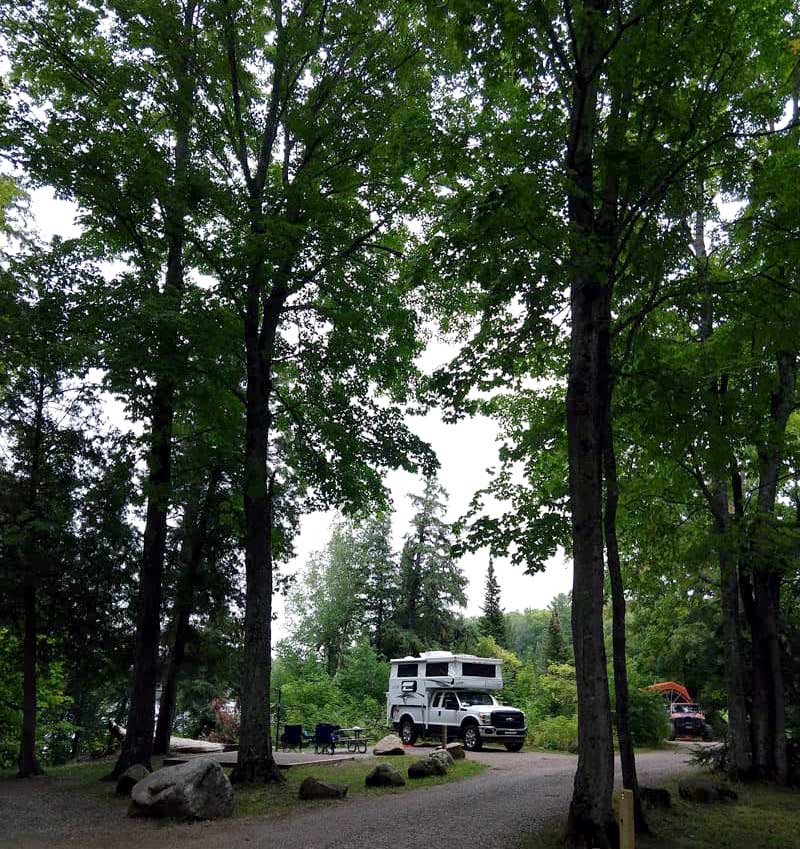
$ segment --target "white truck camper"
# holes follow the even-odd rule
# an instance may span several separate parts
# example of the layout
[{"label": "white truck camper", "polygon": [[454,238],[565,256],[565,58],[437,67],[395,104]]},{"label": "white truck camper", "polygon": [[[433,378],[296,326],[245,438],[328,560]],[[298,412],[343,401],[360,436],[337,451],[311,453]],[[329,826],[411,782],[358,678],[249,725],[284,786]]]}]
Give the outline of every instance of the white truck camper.
[{"label": "white truck camper", "polygon": [[498,703],[492,692],[502,689],[502,660],[436,651],[427,651],[418,656],[392,659],[387,704],[387,720],[399,733],[404,743],[412,744],[420,737],[441,737],[446,729],[448,739],[462,738],[466,749],[473,751],[480,749],[484,742],[501,743],[510,751],[522,750],[527,730],[524,711]]}]

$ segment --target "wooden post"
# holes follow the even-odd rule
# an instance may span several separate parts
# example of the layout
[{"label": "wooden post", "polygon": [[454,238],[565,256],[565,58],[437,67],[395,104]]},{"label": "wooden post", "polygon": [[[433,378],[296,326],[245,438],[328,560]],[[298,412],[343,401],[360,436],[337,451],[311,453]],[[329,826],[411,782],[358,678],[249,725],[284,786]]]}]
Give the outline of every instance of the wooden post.
[{"label": "wooden post", "polygon": [[620,795],[619,806],[618,821],[620,836],[620,849],[635,849],[634,810],[634,795],[632,790],[628,789],[623,789]]}]

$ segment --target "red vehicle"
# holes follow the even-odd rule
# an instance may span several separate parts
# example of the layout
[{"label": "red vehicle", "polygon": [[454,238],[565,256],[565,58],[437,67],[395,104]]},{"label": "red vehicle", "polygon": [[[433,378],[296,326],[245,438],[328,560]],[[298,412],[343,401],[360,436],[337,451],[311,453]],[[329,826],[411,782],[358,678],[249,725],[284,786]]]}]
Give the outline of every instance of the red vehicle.
[{"label": "red vehicle", "polygon": [[705,740],[710,740],[712,735],[710,727],[706,724],[704,712],[692,701],[688,692],[683,686],[675,682],[662,682],[653,685],[647,689],[660,691],[666,699],[670,723],[670,740],[675,740],[679,738],[695,738],[699,737]]}]

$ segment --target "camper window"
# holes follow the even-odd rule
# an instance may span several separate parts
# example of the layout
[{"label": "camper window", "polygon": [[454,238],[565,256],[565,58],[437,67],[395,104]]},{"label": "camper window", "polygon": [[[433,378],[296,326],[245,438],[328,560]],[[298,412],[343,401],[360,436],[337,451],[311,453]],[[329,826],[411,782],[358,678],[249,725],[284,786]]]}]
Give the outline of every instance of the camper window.
[{"label": "camper window", "polygon": [[430,677],[435,676],[448,676],[448,668],[449,664],[446,662],[430,662],[426,664],[426,676]]},{"label": "camper window", "polygon": [[463,691],[459,695],[462,705],[468,706],[479,705],[492,705],[495,703],[493,697],[487,693],[471,691]]},{"label": "camper window", "polygon": [[470,676],[488,678],[496,677],[496,671],[497,667],[493,664],[474,663],[464,662],[462,666],[462,674],[465,676]]},{"label": "camper window", "polygon": [[418,673],[418,663],[398,663],[397,677],[417,677]]}]

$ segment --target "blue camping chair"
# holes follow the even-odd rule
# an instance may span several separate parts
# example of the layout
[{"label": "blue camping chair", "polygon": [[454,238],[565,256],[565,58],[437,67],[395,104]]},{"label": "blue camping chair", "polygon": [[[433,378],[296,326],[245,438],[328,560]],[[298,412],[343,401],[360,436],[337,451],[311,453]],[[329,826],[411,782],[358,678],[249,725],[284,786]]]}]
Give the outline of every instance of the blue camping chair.
[{"label": "blue camping chair", "polygon": [[308,742],[310,735],[305,734],[301,725],[290,725],[286,724],[284,728],[283,732],[280,736],[280,744],[283,749],[297,748],[302,750],[304,743]]},{"label": "blue camping chair", "polygon": [[335,754],[335,748],[337,733],[341,726],[327,723],[320,723],[316,725],[313,741],[315,753],[325,753],[329,751],[331,755]]}]

